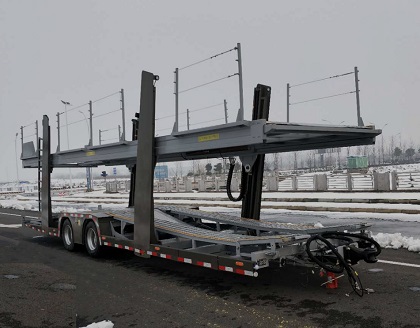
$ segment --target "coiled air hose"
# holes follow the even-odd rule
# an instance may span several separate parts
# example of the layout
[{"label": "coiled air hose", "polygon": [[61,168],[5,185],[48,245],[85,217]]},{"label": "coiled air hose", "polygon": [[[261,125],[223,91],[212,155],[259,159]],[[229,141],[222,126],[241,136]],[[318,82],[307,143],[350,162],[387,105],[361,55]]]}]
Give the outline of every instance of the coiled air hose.
[{"label": "coiled air hose", "polygon": [[230,164],[227,180],[226,191],[227,191],[227,195],[230,200],[234,202],[241,201],[245,195],[247,188],[247,174],[244,167],[242,165],[241,182],[241,188],[239,196],[236,198],[232,195],[231,188],[231,182],[235,165],[234,161],[233,160]]},{"label": "coiled air hose", "polygon": [[[342,273],[345,269],[349,277],[348,278],[353,290],[358,296],[363,297],[364,291],[360,278],[357,273],[353,268],[343,257],[338,251],[337,248],[326,238],[345,241],[350,248],[351,243],[355,242],[354,238],[365,241],[363,245],[365,248],[361,250],[353,247],[352,250],[362,257],[366,262],[371,263],[377,262],[375,257],[381,253],[381,246],[374,240],[366,236],[359,234],[354,234],[342,232],[325,232],[321,234],[311,236],[306,243],[306,251],[309,258],[319,266],[327,271],[335,273]],[[333,253],[335,257],[328,256],[324,257],[323,255],[321,259],[330,258],[329,263],[320,260],[319,257],[314,255],[310,248],[311,241],[317,241],[318,240],[325,244],[328,250],[329,250]],[[370,248],[371,244],[375,246],[375,249]],[[335,264],[333,264],[333,260],[335,260]],[[359,245],[363,243],[358,243]]]}]

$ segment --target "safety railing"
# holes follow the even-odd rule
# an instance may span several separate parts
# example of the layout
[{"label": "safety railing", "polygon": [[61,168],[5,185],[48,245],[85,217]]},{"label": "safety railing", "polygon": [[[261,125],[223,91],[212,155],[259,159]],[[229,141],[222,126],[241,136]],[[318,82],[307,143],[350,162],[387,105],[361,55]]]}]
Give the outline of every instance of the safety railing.
[{"label": "safety railing", "polygon": [[[111,120],[107,119],[108,122],[112,121],[112,125],[119,121],[121,122],[115,127],[104,129],[98,129],[99,133],[99,138],[98,143],[102,144],[106,139],[101,138],[102,132],[118,129],[118,138],[112,138],[113,141],[122,141],[126,140],[125,116],[124,95],[124,91],[123,89],[95,100],[91,100],[86,103],[77,106],[73,106],[70,102],[61,100],[64,106],[64,111],[56,113],[57,121],[57,151],[62,151],[62,129],[65,127],[66,131],[67,149],[70,149],[70,140],[69,129],[70,127],[73,131],[78,124],[86,124],[88,135],[88,139],[87,146],[94,146],[94,124],[101,125],[98,121],[100,118],[120,112],[120,118],[116,119],[115,117]],[[109,99],[115,99],[115,95],[119,95],[118,103],[119,102],[118,108],[112,103],[107,106],[101,105],[94,113],[94,105]],[[106,107],[107,107],[106,111],[102,111]]]},{"label": "safety railing", "polygon": [[[286,122],[290,123],[290,107],[310,102],[324,100],[338,97],[352,94],[356,95],[357,124],[359,126],[364,126],[363,121],[360,114],[360,98],[359,96],[360,92],[359,87],[358,68],[354,66],[354,71],[335,75],[323,78],[313,80],[301,83],[293,84],[287,83],[287,93]],[[300,87],[315,83],[322,82],[338,78],[341,78],[350,75],[354,75],[355,86],[355,90],[341,92],[333,94],[329,94],[324,96],[290,102],[291,96],[291,89]]]},{"label": "safety railing", "polygon": [[[215,107],[223,104],[221,104],[206,106],[200,106],[201,108],[190,110],[188,105],[185,111],[180,112],[180,95],[192,91],[238,76],[239,100],[239,107],[237,121],[244,120],[243,91],[242,60],[241,47],[239,42],[234,48],[230,49],[179,68],[175,68],[174,75],[175,114],[171,116],[175,119],[172,131],[174,133],[178,132],[181,127],[187,127],[188,130],[191,126],[195,126],[204,123],[215,122],[219,121],[221,122],[224,120],[227,124],[227,103],[225,99],[223,103],[225,112],[224,117],[218,117],[210,120],[190,122],[190,113],[204,109]],[[233,52],[237,53],[236,61],[237,63],[237,71],[223,76],[220,76],[216,78],[199,84],[188,86],[180,91],[180,82],[181,72],[188,70],[196,66],[215,59]],[[180,114],[184,113],[187,113],[187,124],[182,126],[180,124]]]}]

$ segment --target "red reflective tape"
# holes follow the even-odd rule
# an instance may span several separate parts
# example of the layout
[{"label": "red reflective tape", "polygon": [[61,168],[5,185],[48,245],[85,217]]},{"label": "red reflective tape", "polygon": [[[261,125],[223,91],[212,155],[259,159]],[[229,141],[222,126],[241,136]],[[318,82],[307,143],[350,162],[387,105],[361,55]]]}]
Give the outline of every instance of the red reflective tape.
[{"label": "red reflective tape", "polygon": [[220,266],[219,264],[219,270],[225,271],[225,266]]},{"label": "red reflective tape", "polygon": [[235,269],[235,271],[237,274],[241,274],[244,275],[245,273],[243,269]]},{"label": "red reflective tape", "polygon": [[176,259],[180,262],[184,262],[184,258],[180,257],[179,257]]},{"label": "red reflective tape", "polygon": [[200,261],[197,261],[197,265],[200,266],[204,266],[204,262]]},{"label": "red reflective tape", "polygon": [[153,257],[154,256],[158,256],[157,253],[158,252],[152,252]]}]

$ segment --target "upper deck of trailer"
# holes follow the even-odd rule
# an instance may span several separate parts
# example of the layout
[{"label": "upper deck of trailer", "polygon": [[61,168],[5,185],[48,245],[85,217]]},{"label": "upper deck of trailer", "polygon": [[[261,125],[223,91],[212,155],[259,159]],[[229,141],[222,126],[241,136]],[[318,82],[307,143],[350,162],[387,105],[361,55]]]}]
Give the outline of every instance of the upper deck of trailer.
[{"label": "upper deck of trailer", "polygon": [[[351,126],[315,125],[273,122],[260,119],[251,121],[244,121],[179,132],[164,136],[156,137],[155,146],[157,161],[162,162],[190,160],[208,158],[238,156],[249,156],[268,153],[283,152],[374,144],[375,137],[382,132],[373,126]],[[103,165],[120,165],[135,164],[136,160],[138,140],[134,140],[68,150],[52,153],[52,167],[83,167]],[[33,141],[23,144],[22,159],[23,167],[38,168],[38,156]]]}]

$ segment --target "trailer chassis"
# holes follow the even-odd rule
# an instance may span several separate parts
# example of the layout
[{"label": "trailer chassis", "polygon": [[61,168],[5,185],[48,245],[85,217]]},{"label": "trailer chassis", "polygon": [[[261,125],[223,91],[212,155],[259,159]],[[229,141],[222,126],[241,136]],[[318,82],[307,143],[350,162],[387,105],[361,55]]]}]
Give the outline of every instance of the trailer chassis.
[{"label": "trailer chassis", "polygon": [[[48,116],[43,117],[42,148],[38,150],[38,167],[42,177],[41,200],[41,219],[22,218],[22,225],[41,233],[62,238],[65,247],[71,251],[75,244],[84,244],[90,255],[97,256],[102,246],[114,247],[130,251],[139,256],[147,258],[153,256],[222,271],[257,277],[259,270],[267,267],[272,263],[283,266],[289,263],[302,266],[327,268],[333,272],[346,270],[352,278],[356,289],[360,287],[351,266],[362,260],[374,263],[381,249],[368,238],[367,224],[329,227],[322,229],[294,224],[285,226],[260,220],[260,214],[264,153],[284,149],[285,141],[275,139],[280,132],[272,132],[273,125],[267,122],[268,117],[271,87],[257,84],[254,95],[253,119],[250,124],[245,122],[243,126],[253,126],[258,127],[266,122],[262,130],[250,130],[251,136],[258,139],[254,148],[231,148],[222,150],[230,154],[239,153],[243,164],[243,181],[247,189],[243,192],[241,218],[203,212],[189,208],[167,207],[153,207],[153,173],[161,149],[166,149],[161,142],[160,149],[155,143],[155,83],[158,77],[148,72],[142,72],[140,112],[132,135],[138,137],[141,130],[141,138],[136,139],[137,152],[135,164],[131,163],[132,177],[130,200],[132,207],[125,210],[105,210],[80,213],[52,214],[50,178],[57,156],[64,155],[68,162],[60,161],[60,167],[85,166],[119,163],[112,152],[107,158],[100,151],[96,161],[92,160],[76,163],[66,154],[50,154],[50,129]],[[341,130],[325,128],[324,134],[335,133],[330,142],[323,136],[321,147],[371,143],[380,131],[371,129]],[[188,154],[188,159],[219,156],[211,141],[207,152],[205,148],[198,152],[179,152]],[[312,149],[317,143],[308,143],[307,147],[292,140],[292,149]],[[273,142],[269,148],[258,147],[258,143],[265,144],[269,140]],[[259,134],[263,130],[267,135],[268,140],[262,140]],[[22,159],[31,162],[33,157],[22,154]],[[307,141],[307,135],[303,134],[300,141]],[[32,149],[31,145],[24,145],[26,149]],[[180,158],[172,154],[170,158]],[[333,265],[338,258],[340,263]],[[184,135],[178,133],[181,140]],[[198,142],[205,140],[199,137]]]}]

